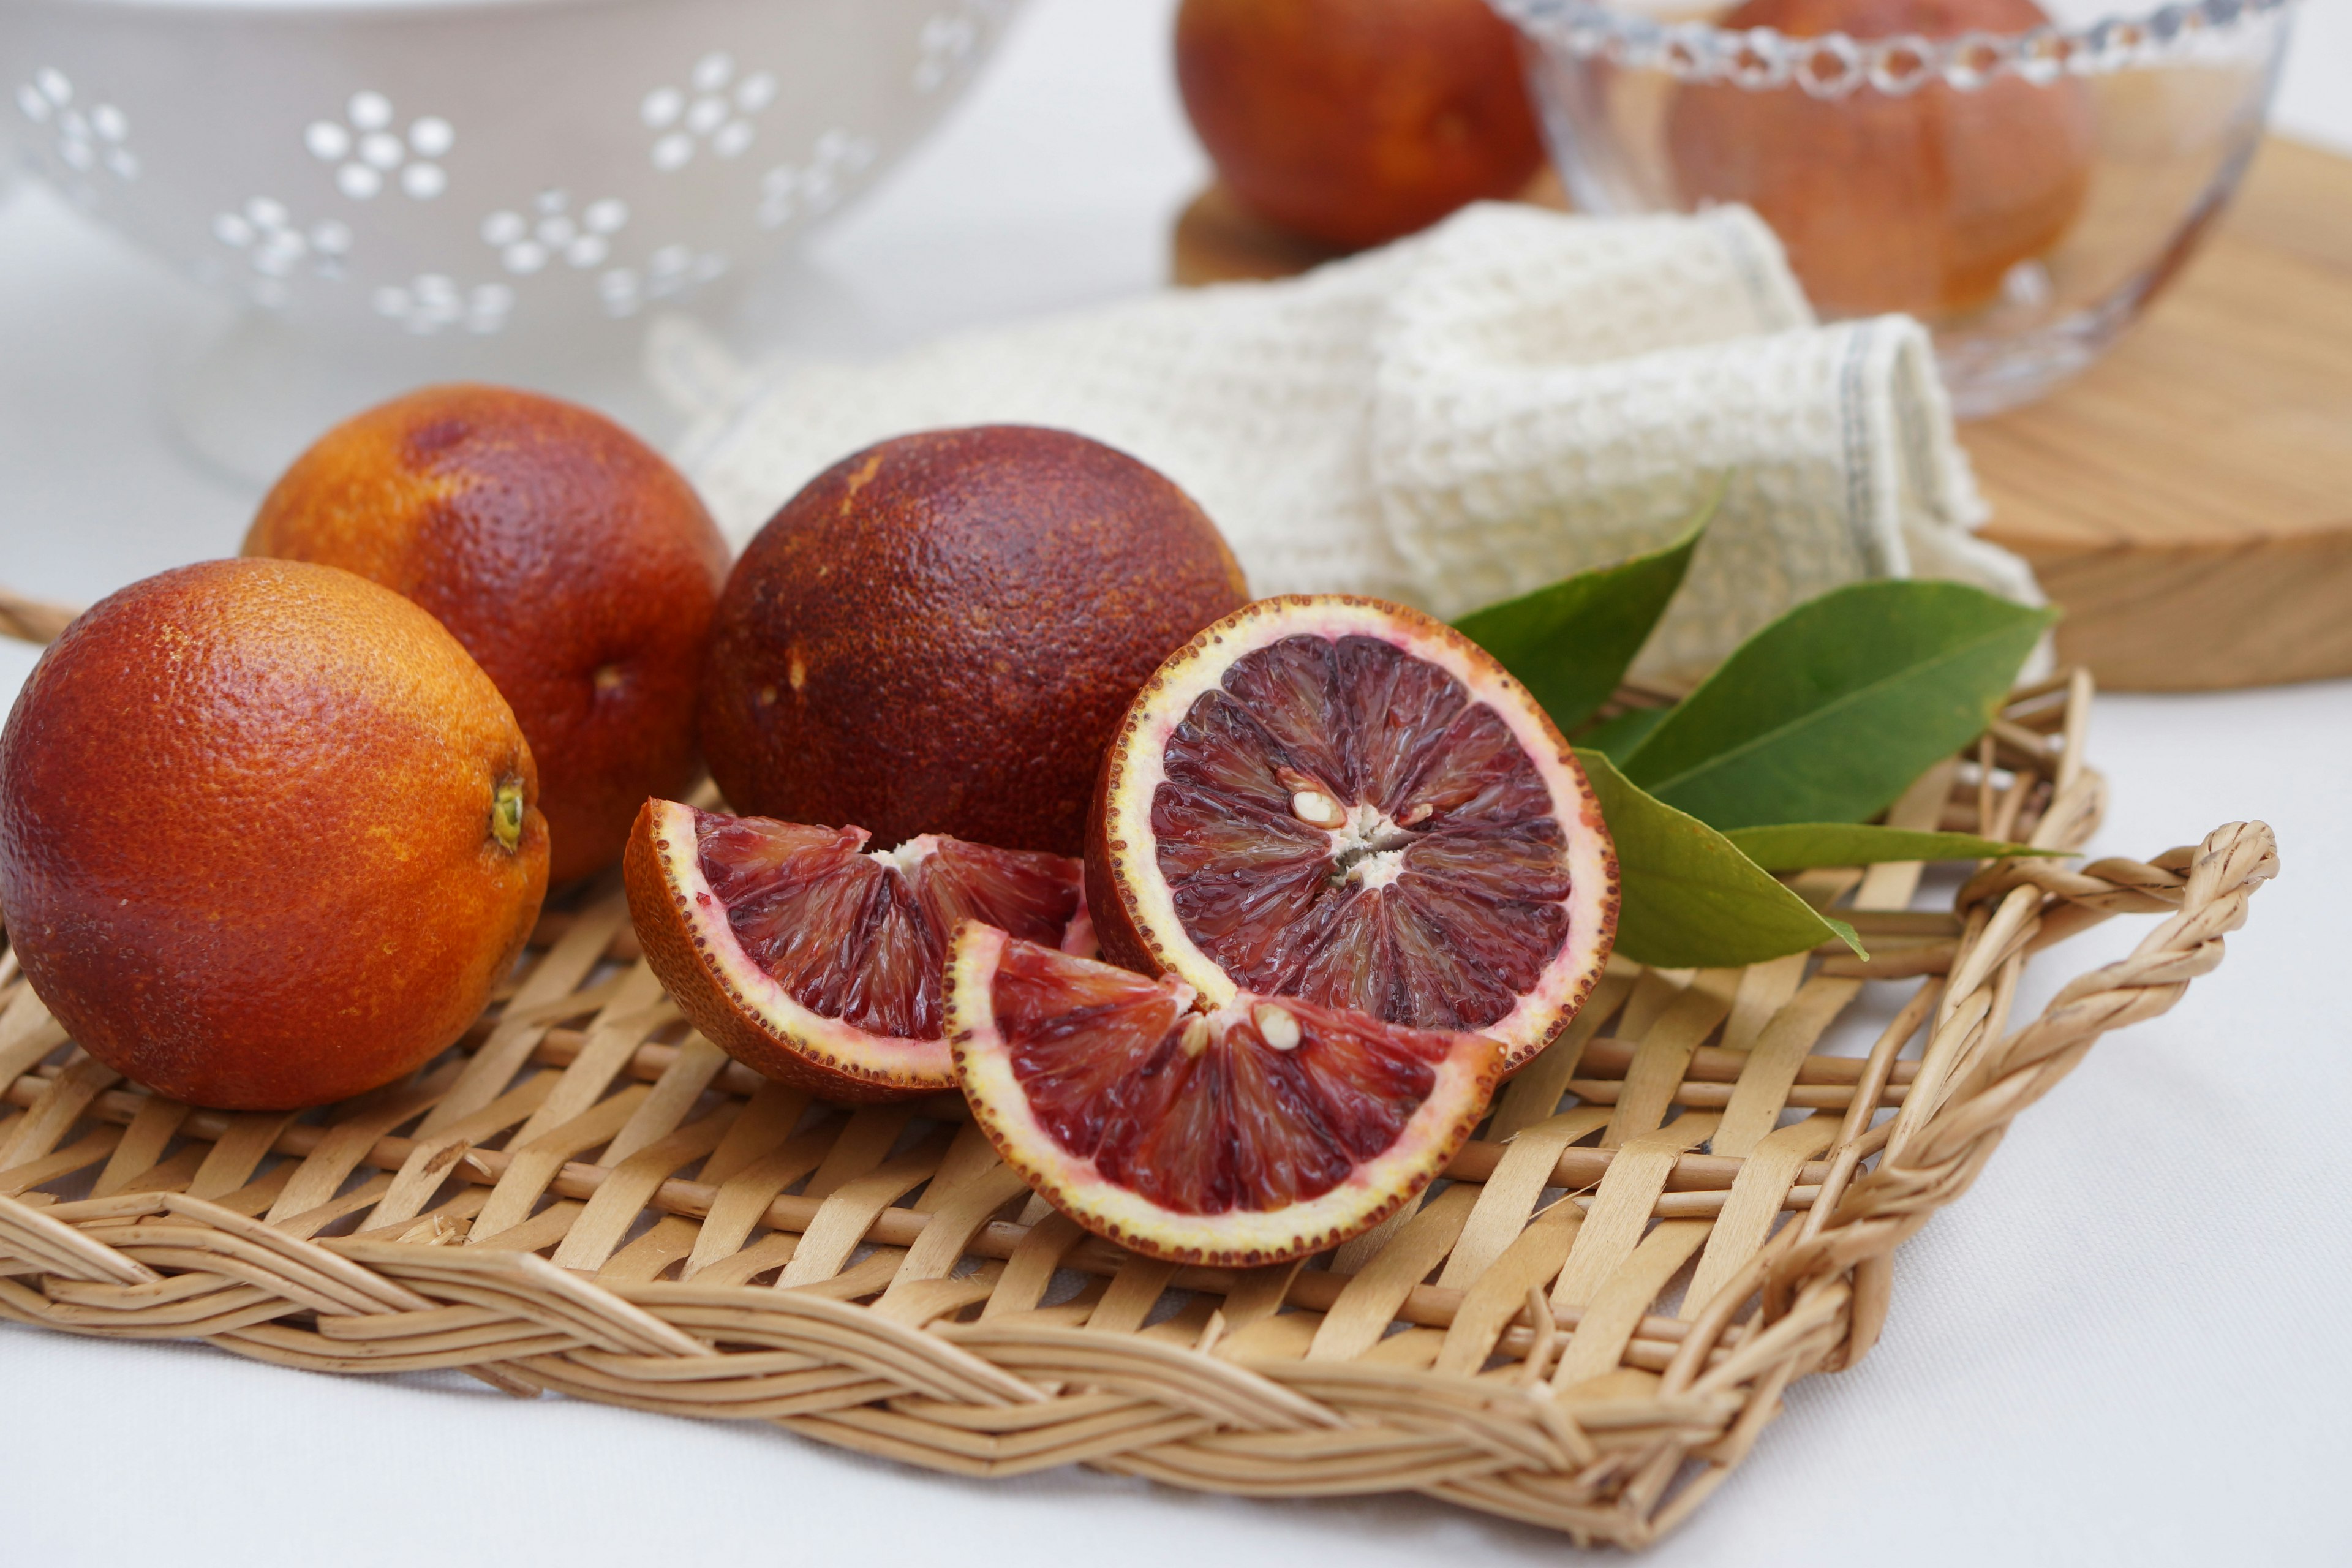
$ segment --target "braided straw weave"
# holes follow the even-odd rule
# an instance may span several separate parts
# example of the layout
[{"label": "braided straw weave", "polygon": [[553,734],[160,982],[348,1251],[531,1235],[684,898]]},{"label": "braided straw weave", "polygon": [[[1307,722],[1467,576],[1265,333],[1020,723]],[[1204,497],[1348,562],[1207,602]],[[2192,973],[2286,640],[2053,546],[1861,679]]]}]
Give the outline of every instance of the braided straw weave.
[{"label": "braided straw weave", "polygon": [[[1949,913],[1911,910],[1919,867],[1803,875],[1800,890],[1842,905],[1874,953],[1800,955],[1737,971],[1667,972],[1615,962],[1576,1025],[1507,1088],[1478,1137],[1414,1208],[1322,1258],[1254,1273],[1177,1267],[1126,1255],[1033,1200],[953,1098],[843,1112],[748,1073],[688,1029],[638,958],[622,900],[608,889],[546,916],[522,968],[462,1045],[408,1082],[310,1115],[215,1114],[152,1097],[81,1054],[0,956],[0,1315],[71,1333],[198,1339],[261,1361],[345,1373],[458,1367],[523,1397],[551,1391],[658,1412],[766,1421],[824,1441],[957,1474],[1002,1475],[1077,1462],[1200,1489],[1289,1497],[1410,1489],[1598,1541],[1638,1547],[1666,1532],[1738,1463],[1795,1378],[1854,1362],[1885,1321],[1892,1248],[1969,1187],[2008,1125],[2109,1029],[2163,1012],[2210,968],[2276,860],[2269,829],[2253,823],[2146,862],[1998,864],[1966,884]],[[2080,761],[2090,684],[2081,676],[2021,693],[1977,748],[1922,778],[1891,817],[2075,847],[2096,824],[2103,784]],[[2129,958],[2075,979],[2037,1021],[2007,1032],[2021,968],[2040,950],[2112,914],[2168,913]],[[1869,979],[1916,987],[1864,1057],[1814,1050]]]}]

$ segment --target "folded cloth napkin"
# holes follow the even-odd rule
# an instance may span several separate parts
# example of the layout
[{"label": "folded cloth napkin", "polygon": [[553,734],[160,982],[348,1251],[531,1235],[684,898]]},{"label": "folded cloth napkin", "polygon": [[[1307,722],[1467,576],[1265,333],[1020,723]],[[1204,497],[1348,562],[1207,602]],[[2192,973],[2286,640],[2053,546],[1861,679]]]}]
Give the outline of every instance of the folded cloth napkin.
[{"label": "folded cloth napkin", "polygon": [[1818,324],[1768,227],[1743,207],[1688,216],[1595,220],[1517,205],[1476,205],[1419,237],[1290,280],[1169,292],[1032,324],[967,332],[877,363],[794,365],[704,419],[683,457],[722,524],[740,542],[815,473],[865,444],[912,429],[994,421],[1060,426],[1114,444],[1160,468],[1193,495],[1225,531],[1256,593],[1339,590],[1399,599],[1447,617],[1664,543],[1721,482],[1723,504],[1641,667],[1656,673],[1704,668],[1781,610],[1837,584],[1872,576],[1948,577],[2039,603],[2025,563],[1970,534],[1983,514],[1921,327],[1905,317]]}]

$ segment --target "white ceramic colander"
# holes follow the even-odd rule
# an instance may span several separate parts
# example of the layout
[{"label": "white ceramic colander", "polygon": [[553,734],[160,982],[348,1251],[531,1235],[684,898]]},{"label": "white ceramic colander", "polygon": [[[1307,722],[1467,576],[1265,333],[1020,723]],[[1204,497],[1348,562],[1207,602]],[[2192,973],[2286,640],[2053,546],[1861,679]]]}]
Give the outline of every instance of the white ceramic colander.
[{"label": "white ceramic colander", "polygon": [[992,47],[1016,0],[0,0],[0,85],[14,142],[74,201],[191,273],[310,331],[341,336],[577,336],[735,274],[774,253],[915,142]]}]

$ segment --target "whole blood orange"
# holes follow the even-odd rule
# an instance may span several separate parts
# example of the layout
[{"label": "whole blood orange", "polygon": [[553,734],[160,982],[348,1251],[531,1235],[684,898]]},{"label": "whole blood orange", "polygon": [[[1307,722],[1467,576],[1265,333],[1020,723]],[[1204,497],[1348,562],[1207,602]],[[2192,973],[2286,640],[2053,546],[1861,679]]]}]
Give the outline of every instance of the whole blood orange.
[{"label": "whole blood orange", "polygon": [[546,884],[548,843],[531,754],[508,705],[460,645],[423,609],[349,573],[306,564],[236,560],[178,568],[123,589],[88,611],[44,654],[0,733],[0,912],[31,987],[82,1047],[106,1065],[174,1099],[228,1109],[285,1110],[336,1100],[394,1081],[455,1041],[475,1019],[531,931]]},{"label": "whole blood orange", "polygon": [[1538,1051],[1581,1007],[1612,946],[1618,904],[1617,862],[1597,801],[1571,751],[1538,704],[1492,658],[1453,629],[1403,606],[1337,595],[1261,600],[1208,628],[1169,659],[1139,693],[1105,759],[1087,853],[1088,902],[1107,957],[1150,973],[1172,973],[1220,1006],[1243,991],[1350,1007],[1411,1027],[1475,1030],[1500,1042],[1507,1072]]},{"label": "whole blood orange", "polygon": [[905,436],[856,454],[811,481],[761,531],[736,564],[722,597],[701,708],[701,737],[714,778],[736,809],[797,822],[861,825],[887,844],[937,833],[990,845],[1075,856],[1082,847],[1087,798],[1102,749],[1129,697],[1170,650],[1245,599],[1240,570],[1215,528],[1189,497],[1156,470],[1108,447],[1063,430],[990,426]]},{"label": "whole blood orange", "polygon": [[[1756,92],[1730,84],[1690,84],[1676,89],[1667,120],[1667,151],[1685,199],[1748,203],[1777,231],[1813,305],[1836,316],[1906,310],[1924,317],[1969,310],[1990,300],[2011,267],[2048,251],[2070,228],[2086,199],[2096,127],[2085,84],[2071,76],[2043,86],[2007,74],[1969,91],[1933,79],[1905,96],[1889,95],[1865,81],[1843,97],[1815,99],[1794,84]],[[2013,34],[2050,25],[2035,0],[1748,0],[1717,22],[1726,29],[1771,28],[1796,38],[1840,32],[1860,40],[1913,36],[1937,41],[1972,33]]]},{"label": "whole blood orange", "polygon": [[1524,85],[1514,30],[1481,0],[1182,0],[1175,28],[1176,73],[1187,113],[1225,184],[1243,205],[1285,229],[1347,249],[1380,244],[1423,228],[1473,200],[1515,196],[1542,164],[1543,150]]},{"label": "whole blood orange", "polygon": [[1039,1194],[1085,1227],[1151,1258],[1222,1267],[1261,1267],[1317,1252],[1369,1229],[1423,1189],[1470,1138],[1497,1080],[1498,1047],[1475,1034],[1407,1029],[1343,1009],[1241,993],[1214,1012],[1194,1011],[1192,987],[1060,953],[975,922],[962,926],[954,949],[949,1009],[956,1076],[997,1151]]},{"label": "whole blood orange", "polygon": [[953,1075],[942,1028],[942,978],[950,933],[966,917],[987,921],[1042,941],[1091,944],[1076,861],[924,836],[889,851],[868,851],[864,829],[812,826],[698,810],[674,801],[650,800],[640,812],[624,861],[633,921],[649,964],[698,1029],[753,1069],[838,1101],[877,1101],[952,1088]]},{"label": "whole blood orange", "polygon": [[728,549],[691,488],[659,455],[602,415],[540,395],[496,387],[452,384],[413,393],[343,422],[298,458],[266,498],[245,542],[245,553],[340,565],[388,587],[428,609],[467,647],[513,707],[541,771],[556,882],[585,876],[614,861],[645,798],[685,794],[700,774],[692,713]]}]

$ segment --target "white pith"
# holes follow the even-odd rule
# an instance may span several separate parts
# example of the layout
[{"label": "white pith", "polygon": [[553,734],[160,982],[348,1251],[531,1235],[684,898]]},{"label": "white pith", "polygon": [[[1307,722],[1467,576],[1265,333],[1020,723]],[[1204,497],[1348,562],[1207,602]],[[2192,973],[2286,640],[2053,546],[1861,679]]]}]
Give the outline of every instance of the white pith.
[{"label": "white pith", "polygon": [[1403,849],[1410,845],[1411,836],[1371,803],[1362,802],[1347,810],[1342,826],[1328,830],[1332,842],[1331,858],[1348,868],[1340,875],[1371,890],[1392,884],[1402,872]]},{"label": "white pith", "polygon": [[[695,943],[696,956],[709,975],[775,1037],[778,1046],[848,1074],[878,1081],[932,1083],[943,1088],[953,1082],[952,1058],[945,1037],[928,1040],[877,1034],[807,1008],[761,968],[735,937],[724,905],[712,891],[700,868],[695,811],[677,802],[655,802],[654,840],[661,868]],[[924,841],[916,839],[894,853],[901,853]]]},{"label": "white pith", "polygon": [[892,849],[866,851],[866,858],[886,868],[896,869],[903,876],[910,877],[917,867],[938,853],[939,836],[927,834],[908,840]]},{"label": "white pith", "polygon": [[[1339,1243],[1368,1227],[1427,1184],[1466,1141],[1494,1087],[1496,1058],[1482,1052],[1455,1051],[1435,1065],[1433,1089],[1387,1150],[1321,1196],[1276,1210],[1201,1215],[1168,1208],[1104,1178],[1094,1161],[1064,1149],[1034,1116],[1012,1068],[1008,1047],[993,1017],[992,985],[1007,937],[996,929],[967,922],[950,958],[950,1034],[957,1078],[984,1130],[1032,1187],[1087,1226],[1153,1256],[1231,1265],[1298,1256]],[[1269,1000],[1241,994],[1202,1017],[1221,1035]]]},{"label": "white pith", "polygon": [[[1107,837],[1127,872],[1115,879],[1135,929],[1157,938],[1152,956],[1217,1005],[1236,995],[1238,985],[1191,937],[1175,910],[1173,893],[1159,872],[1150,816],[1170,738],[1200,697],[1221,686],[1223,672],[1246,653],[1302,633],[1336,640],[1351,635],[1377,638],[1451,674],[1503,720],[1546,782],[1567,840],[1569,945],[1509,1013],[1478,1031],[1505,1046],[1507,1071],[1531,1057],[1572,1016],[1600,970],[1613,935],[1617,884],[1614,854],[1594,795],[1570,749],[1522,687],[1465,637],[1420,613],[1376,601],[1333,595],[1296,595],[1259,602],[1211,626],[1161,667],[1114,742]],[[1336,847],[1370,842],[1376,831],[1403,832],[1368,805],[1342,803],[1349,821],[1330,833]],[[1375,850],[1349,869],[1370,888],[1384,886],[1401,872],[1401,853]]]}]

